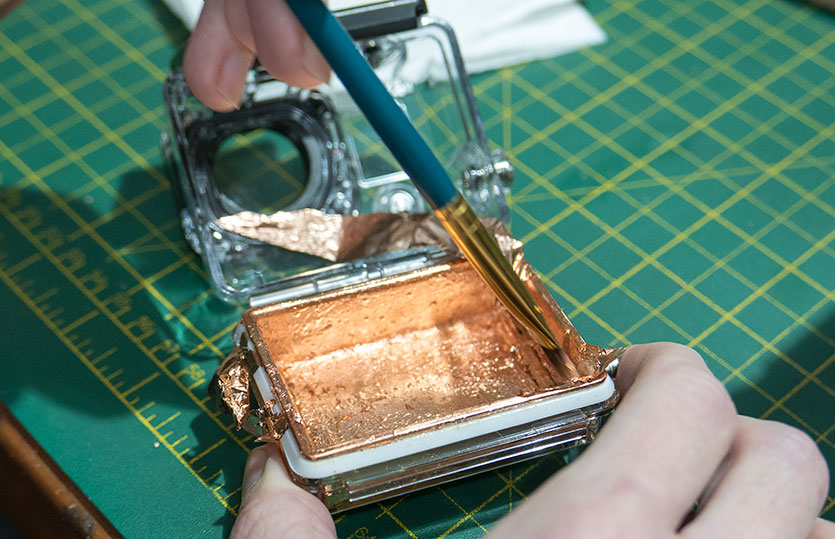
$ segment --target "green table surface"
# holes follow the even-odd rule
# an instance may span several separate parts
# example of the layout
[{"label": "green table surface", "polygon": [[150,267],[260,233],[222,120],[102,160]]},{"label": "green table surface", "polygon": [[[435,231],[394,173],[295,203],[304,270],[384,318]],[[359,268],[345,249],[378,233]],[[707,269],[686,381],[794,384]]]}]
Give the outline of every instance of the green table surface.
[{"label": "green table surface", "polygon": [[[800,2],[745,0],[589,0],[588,8],[610,37],[605,44],[560,57],[478,75],[473,81],[491,141],[507,150],[517,171],[512,198],[512,232],[526,243],[529,258],[588,341],[606,345],[670,339],[696,347],[731,392],[741,413],[797,425],[815,439],[831,465],[835,463],[835,96],[835,18]],[[123,0],[29,0],[0,24],[0,398],[125,536],[218,537],[228,533],[239,505],[242,465],[253,442],[213,409],[206,395],[207,379],[231,344],[228,335],[240,312],[209,294],[202,264],[183,241],[157,141],[166,123],[160,84],[187,34],[159,2]],[[474,537],[491,527],[559,466],[552,456],[337,515],[337,528],[341,537]],[[832,490],[824,514],[835,517]]]}]

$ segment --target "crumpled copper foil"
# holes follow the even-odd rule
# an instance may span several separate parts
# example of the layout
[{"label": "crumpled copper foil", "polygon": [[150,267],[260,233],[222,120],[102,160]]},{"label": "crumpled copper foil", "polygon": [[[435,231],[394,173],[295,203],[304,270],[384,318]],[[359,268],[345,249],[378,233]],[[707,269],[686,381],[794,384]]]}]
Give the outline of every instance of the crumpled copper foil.
[{"label": "crumpled copper foil", "polygon": [[258,436],[255,441],[262,442],[279,442],[282,436],[289,426],[285,415],[276,416],[273,411],[276,405],[275,399],[271,399],[266,402],[262,408],[253,412],[258,420]]},{"label": "crumpled copper foil", "polygon": [[533,269],[520,253],[517,260],[513,260],[514,268],[528,287],[532,289],[533,295],[542,310],[548,324],[560,344],[561,350],[576,367],[578,374],[583,377],[594,377],[603,371],[614,361],[622,355],[627,347],[607,348],[587,344],[543,283],[539,278],[532,279]]},{"label": "crumpled copper foil", "polygon": [[[288,427],[287,419],[282,415],[276,415],[274,411],[276,404],[274,399],[265,402],[263,407],[251,406],[250,399],[250,365],[247,364],[246,351],[239,347],[230,354],[223,361],[210,382],[209,391],[219,408],[233,416],[238,430],[244,429],[255,436],[257,441],[264,442],[268,441],[278,442]],[[257,395],[257,387],[253,387]]]},{"label": "crumpled copper foil", "polygon": [[235,419],[237,428],[243,428],[250,412],[249,387],[249,374],[242,351],[237,349],[222,362],[215,375],[216,382],[210,385],[210,391],[214,390],[219,391],[214,396]]},{"label": "crumpled copper foil", "polygon": [[[268,215],[245,211],[220,218],[217,223],[225,229],[245,237],[297,252],[313,255],[335,262],[343,262],[384,253],[429,246],[435,246],[445,251],[456,252],[457,248],[434,214],[380,213],[354,215],[342,215],[328,214],[312,208],[285,212],[278,212]],[[505,229],[497,219],[483,219],[489,231],[498,226]]]}]

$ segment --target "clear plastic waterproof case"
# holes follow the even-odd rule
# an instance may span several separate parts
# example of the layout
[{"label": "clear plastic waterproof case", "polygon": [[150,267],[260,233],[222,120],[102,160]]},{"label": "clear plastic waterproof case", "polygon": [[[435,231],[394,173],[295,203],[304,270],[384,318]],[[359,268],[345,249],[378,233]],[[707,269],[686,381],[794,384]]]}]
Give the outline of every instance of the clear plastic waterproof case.
[{"label": "clear plastic waterproof case", "polygon": [[[288,87],[256,68],[251,71],[241,109],[228,113],[212,113],[192,96],[179,70],[172,72],[163,89],[173,128],[162,135],[162,145],[182,200],[182,226],[190,245],[202,255],[213,288],[227,301],[250,305],[233,337],[236,347],[213,379],[214,396],[242,427],[280,446],[294,480],[321,498],[333,510],[343,509],[589,442],[618,398],[607,368],[619,351],[586,345],[543,286],[508,235],[502,237],[516,266],[564,347],[562,355],[545,354],[519,326],[457,253],[429,241],[344,259],[323,257],[322,251],[335,237],[346,239],[353,219],[376,213],[426,212],[429,208],[337,81],[312,91]],[[344,11],[337,14],[377,73],[432,148],[477,213],[507,223],[509,213],[504,194],[512,178],[512,168],[500,150],[490,149],[454,34],[447,24],[426,14],[424,2],[397,0]],[[247,234],[229,222],[270,223],[266,235]],[[372,238],[380,236],[378,227],[401,227],[402,222],[372,217]],[[275,228],[278,215],[291,220],[296,228]],[[429,221],[417,227],[416,237],[437,226]]]}]

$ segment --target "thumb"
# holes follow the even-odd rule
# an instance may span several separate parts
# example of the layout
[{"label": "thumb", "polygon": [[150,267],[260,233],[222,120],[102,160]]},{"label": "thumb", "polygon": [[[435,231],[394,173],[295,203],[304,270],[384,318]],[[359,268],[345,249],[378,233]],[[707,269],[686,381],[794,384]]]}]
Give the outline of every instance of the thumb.
[{"label": "thumb", "polygon": [[230,536],[233,539],[247,538],[252,539],[308,537],[312,539],[337,537],[332,518],[324,504],[313,495],[292,483],[276,446],[272,444],[266,444],[251,451],[245,469],[243,483],[242,505]]}]

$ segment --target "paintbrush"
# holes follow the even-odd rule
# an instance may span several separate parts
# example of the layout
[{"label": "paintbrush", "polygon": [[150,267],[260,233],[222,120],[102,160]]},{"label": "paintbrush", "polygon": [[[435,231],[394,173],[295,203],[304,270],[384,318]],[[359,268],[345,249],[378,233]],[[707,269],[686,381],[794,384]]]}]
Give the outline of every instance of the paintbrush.
[{"label": "paintbrush", "polygon": [[509,311],[531,334],[540,345],[548,349],[557,350],[559,346],[542,313],[532,296],[470,206],[453,184],[443,167],[359,51],[350,37],[321,0],[285,0],[382,140],[433,208],[435,213],[471,265]]}]

